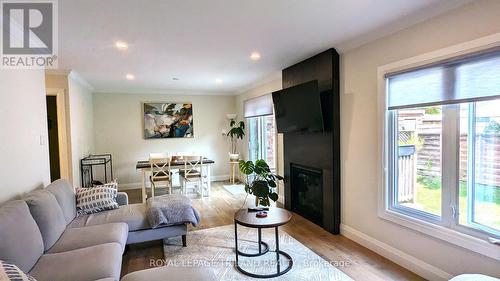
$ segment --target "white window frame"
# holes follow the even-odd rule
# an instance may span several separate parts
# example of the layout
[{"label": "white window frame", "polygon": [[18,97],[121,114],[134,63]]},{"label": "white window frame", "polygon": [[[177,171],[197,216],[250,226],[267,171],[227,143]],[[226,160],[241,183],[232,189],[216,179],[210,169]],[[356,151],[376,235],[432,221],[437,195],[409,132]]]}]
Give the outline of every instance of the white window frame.
[{"label": "white window frame", "polygon": [[[452,206],[442,207],[442,220],[436,221],[434,217],[419,216],[412,212],[401,212],[397,210],[391,209],[389,188],[391,179],[389,173],[391,146],[389,135],[389,111],[387,111],[387,81],[385,74],[413,68],[456,57],[500,46],[500,33],[495,34],[428,53],[392,63],[379,67],[377,72],[378,88],[378,124],[379,154],[378,215],[382,218],[430,236],[484,255],[500,261],[500,246],[489,242],[486,235],[482,235],[476,231],[470,231],[470,228],[463,226],[449,227],[455,225],[445,219],[452,217],[448,212],[453,212]],[[458,169],[443,170],[443,186],[457,181],[452,177],[457,177]],[[455,188],[450,188],[456,192],[443,192],[443,202],[452,202],[451,197],[458,196]],[[457,139],[451,141],[452,145],[442,146],[445,149],[457,151],[458,147]],[[457,110],[448,110],[446,105],[443,109],[444,114],[456,114]],[[455,153],[442,153],[452,158],[457,157]],[[442,161],[452,161],[457,164],[456,159],[442,159]],[[449,140],[443,139],[444,143],[450,144]],[[445,137],[450,134],[443,134],[444,139]]]}]

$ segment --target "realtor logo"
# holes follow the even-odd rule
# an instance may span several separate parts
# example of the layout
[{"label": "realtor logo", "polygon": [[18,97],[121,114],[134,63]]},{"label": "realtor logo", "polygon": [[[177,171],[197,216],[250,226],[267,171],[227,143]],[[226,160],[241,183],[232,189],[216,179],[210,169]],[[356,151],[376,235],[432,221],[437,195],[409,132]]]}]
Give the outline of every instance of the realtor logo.
[{"label": "realtor logo", "polygon": [[57,0],[41,1],[0,0],[1,6],[2,23],[1,48],[1,68],[27,69],[42,68],[57,68]]}]

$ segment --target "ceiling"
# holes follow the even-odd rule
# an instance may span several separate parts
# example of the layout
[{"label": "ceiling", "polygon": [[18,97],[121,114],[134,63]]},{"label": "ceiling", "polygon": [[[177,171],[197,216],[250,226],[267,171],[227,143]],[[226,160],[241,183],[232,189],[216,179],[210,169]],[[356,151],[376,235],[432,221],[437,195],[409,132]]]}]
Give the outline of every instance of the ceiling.
[{"label": "ceiling", "polygon": [[[167,89],[190,90],[197,92],[220,94],[236,94],[265,78],[278,74],[281,69],[333,46],[342,52],[409,26],[469,2],[469,0],[253,0],[153,0],[146,1],[132,0],[59,0],[59,68],[75,70],[82,76],[99,92],[153,92]],[[123,41],[129,44],[127,51],[120,51],[115,46],[115,41]],[[259,61],[252,61],[249,57],[252,51],[258,51],[262,56]],[[125,79],[127,74],[133,74],[136,80],[130,81]],[[216,83],[215,79],[221,79],[223,83]]]}]

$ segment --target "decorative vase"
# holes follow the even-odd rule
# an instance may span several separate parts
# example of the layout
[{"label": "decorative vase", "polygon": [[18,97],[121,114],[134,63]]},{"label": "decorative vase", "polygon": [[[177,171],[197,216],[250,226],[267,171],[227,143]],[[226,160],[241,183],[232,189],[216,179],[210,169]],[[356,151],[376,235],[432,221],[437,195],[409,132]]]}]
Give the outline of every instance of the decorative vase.
[{"label": "decorative vase", "polygon": [[239,159],[239,154],[237,153],[229,153],[229,157],[230,161],[238,161]]}]

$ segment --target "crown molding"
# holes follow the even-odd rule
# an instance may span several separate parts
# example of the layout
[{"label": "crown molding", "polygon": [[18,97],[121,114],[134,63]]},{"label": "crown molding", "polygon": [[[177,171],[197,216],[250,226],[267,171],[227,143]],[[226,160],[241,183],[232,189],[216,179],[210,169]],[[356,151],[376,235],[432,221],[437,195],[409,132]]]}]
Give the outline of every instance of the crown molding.
[{"label": "crown molding", "polygon": [[77,82],[92,92],[95,92],[95,88],[80,75],[80,74],[73,70],[71,70],[68,75],[68,79],[70,79],[70,78]]}]

